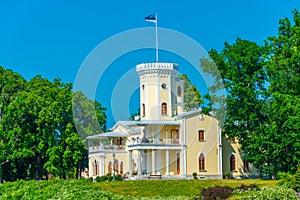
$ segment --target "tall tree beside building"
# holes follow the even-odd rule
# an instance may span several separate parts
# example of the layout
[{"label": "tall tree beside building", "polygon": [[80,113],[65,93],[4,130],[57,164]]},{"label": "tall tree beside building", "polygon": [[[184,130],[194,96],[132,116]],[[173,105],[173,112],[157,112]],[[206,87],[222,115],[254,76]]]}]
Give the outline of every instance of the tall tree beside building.
[{"label": "tall tree beside building", "polygon": [[268,38],[266,46],[268,49],[268,53],[266,59],[266,67],[268,74],[269,90],[271,97],[269,107],[270,112],[269,121],[266,127],[269,134],[272,134],[272,140],[277,142],[272,145],[274,150],[272,153],[274,162],[270,169],[275,172],[282,171],[295,173],[300,162],[300,14],[297,10],[293,10],[293,20],[289,20],[288,18],[281,19],[279,23],[278,34],[279,35]]},{"label": "tall tree beside building", "polygon": [[[5,77],[1,72],[0,83],[5,82],[5,87],[1,87],[1,94],[11,94],[9,99],[0,98],[5,101],[1,106],[2,119],[0,121],[0,176],[1,180],[11,181],[19,179],[36,179],[47,178],[49,173],[64,178],[72,176],[75,177],[83,167],[87,167],[85,159],[87,158],[87,150],[74,125],[73,117],[72,98],[72,84],[66,84],[57,79],[52,82],[40,76],[37,76],[27,82],[19,75],[13,72],[1,68],[6,75]],[[98,125],[104,127],[106,122],[106,116],[103,108],[100,103],[91,104],[92,100],[85,98],[81,98],[78,102],[82,105],[88,103],[89,106],[95,106],[97,119]],[[89,108],[80,113],[86,117],[89,112]],[[88,124],[83,130],[90,133]]]},{"label": "tall tree beside building", "polygon": [[196,87],[195,85],[191,84],[191,82],[189,78],[188,78],[186,74],[181,74],[176,77],[182,79],[184,82],[184,109],[187,111],[189,111],[199,107],[200,105],[204,103],[204,102],[199,91]]}]

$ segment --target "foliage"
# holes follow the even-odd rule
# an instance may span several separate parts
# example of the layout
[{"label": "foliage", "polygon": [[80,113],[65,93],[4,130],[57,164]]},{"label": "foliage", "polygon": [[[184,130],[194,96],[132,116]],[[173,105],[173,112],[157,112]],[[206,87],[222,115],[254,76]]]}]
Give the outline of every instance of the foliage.
[{"label": "foliage", "polygon": [[201,196],[202,196],[204,200],[216,200],[218,199],[223,200],[228,199],[231,195],[231,188],[226,186],[222,187],[223,186],[216,186],[214,187],[204,188],[201,192]]},{"label": "foliage", "polygon": [[274,186],[276,187],[264,188],[259,191],[255,191],[251,193],[247,196],[240,199],[247,200],[296,200],[298,199],[295,193],[295,191],[289,188],[282,186]]},{"label": "foliage", "polygon": [[[231,138],[236,137],[241,145],[242,155],[244,159],[254,164],[260,170],[261,176],[263,172],[274,178],[275,178],[278,171],[295,173],[297,165],[300,161],[300,143],[298,138],[300,138],[300,92],[299,88],[300,82],[299,60],[300,56],[299,52],[300,46],[300,14],[295,9],[293,23],[287,18],[280,20],[278,31],[278,36],[273,36],[268,38],[263,46],[258,45],[254,42],[237,38],[234,44],[225,43],[222,51],[218,52],[214,49],[209,52],[211,59],[201,59],[201,65],[204,72],[213,76],[216,80],[211,90],[219,91],[221,82],[222,82],[226,90],[226,106],[220,105],[223,111],[226,107],[226,117],[223,126],[223,133],[226,137]],[[215,63],[222,78],[222,80],[216,71],[212,66]]]},{"label": "foliage", "polygon": [[297,172],[293,175],[289,173],[279,172],[278,174],[279,180],[278,185],[280,186],[284,186],[292,189],[298,192],[300,192],[300,167]]},{"label": "foliage", "polygon": [[[18,74],[0,67],[1,74],[0,77],[0,96],[0,166],[0,182],[4,181],[13,181],[19,179],[48,179],[50,175],[65,178],[70,177],[78,177],[82,169],[87,166],[87,150],[76,129],[73,116],[72,99],[73,94],[77,94],[77,92],[72,92],[72,84],[63,83],[58,79],[54,79],[52,82],[38,75],[27,82]],[[99,123],[104,127],[106,117],[104,110],[99,103],[95,102],[95,107]],[[77,102],[82,104],[86,104],[91,101],[87,99],[84,102],[81,97]],[[76,114],[79,114],[80,110],[76,110]],[[88,132],[86,127],[85,131]]]},{"label": "foliage", "polygon": [[0,185],[0,191],[7,191],[4,193],[0,193],[0,199],[129,199],[143,199],[148,200],[153,199],[168,199],[172,200],[191,199],[196,195],[199,194],[199,189],[210,187],[217,185],[224,186],[229,186],[233,188],[240,186],[242,182],[248,185],[254,183],[260,186],[274,186],[277,181],[255,180],[200,180],[175,180],[169,181],[165,180],[149,181],[148,180],[142,181],[108,181],[93,183],[90,179],[70,180],[51,179],[48,181],[25,181],[21,180],[13,182],[6,182]]},{"label": "foliage", "polygon": [[187,111],[193,110],[195,108],[199,108],[200,104],[203,104],[204,102],[201,97],[201,95],[199,91],[196,87],[195,85],[192,85],[190,80],[187,76],[186,74],[181,74],[176,77],[184,81],[184,109]]},{"label": "foliage", "polygon": [[97,187],[94,187],[93,183],[87,181],[81,180],[80,181],[74,180],[67,180],[63,181],[63,180],[52,179],[48,181],[26,181],[8,182],[0,185],[0,191],[7,191],[0,194],[0,199],[10,199],[14,200],[25,199],[119,199],[118,197],[114,197],[110,194],[102,190]]},{"label": "foliage", "polygon": [[[111,180],[113,180],[113,176],[110,174],[106,174],[108,175],[100,176],[102,177],[98,176],[95,178],[96,182],[113,181]],[[115,181],[123,181],[123,179],[121,175],[116,175],[115,177]]]}]

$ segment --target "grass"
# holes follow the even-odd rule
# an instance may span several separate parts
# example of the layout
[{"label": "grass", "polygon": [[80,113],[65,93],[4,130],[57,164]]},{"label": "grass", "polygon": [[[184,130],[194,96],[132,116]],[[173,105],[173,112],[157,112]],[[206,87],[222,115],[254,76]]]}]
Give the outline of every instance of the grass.
[{"label": "grass", "polygon": [[227,180],[174,180],[170,181],[166,180],[152,180],[134,181],[112,182],[105,182],[95,183],[95,186],[100,187],[103,191],[108,191],[114,194],[134,196],[152,197],[159,196],[163,197],[178,196],[186,196],[193,197],[200,194],[201,189],[217,185],[224,186],[228,186],[234,188],[239,186],[242,184],[248,185],[252,184],[256,184],[260,187],[270,187],[276,185],[277,181],[269,180],[254,179],[250,179],[236,180],[231,179]]},{"label": "grass", "polygon": [[[0,184],[0,200],[5,199],[13,200],[26,199],[96,199],[108,199],[112,200],[127,199],[141,199],[141,197],[145,197],[147,199],[174,199],[175,197],[178,199],[193,199],[195,196],[200,194],[201,189],[217,185],[224,186],[228,186],[234,188],[239,186],[242,184],[249,185],[255,183],[261,188],[264,187],[270,187],[276,185],[277,181],[253,179],[239,180],[171,180],[173,181],[163,180],[125,181],[105,182],[92,183],[85,180],[66,180],[52,179],[48,181],[24,181],[22,180],[14,182],[7,182],[3,184]],[[242,195],[238,194],[233,196],[233,200]]]}]

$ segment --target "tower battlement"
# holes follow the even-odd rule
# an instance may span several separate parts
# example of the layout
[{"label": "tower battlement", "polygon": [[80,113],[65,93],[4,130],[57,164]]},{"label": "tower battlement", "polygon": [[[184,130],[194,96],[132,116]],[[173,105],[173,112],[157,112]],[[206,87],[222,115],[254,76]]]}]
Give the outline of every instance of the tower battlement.
[{"label": "tower battlement", "polygon": [[172,72],[177,72],[178,70],[178,64],[174,63],[157,62],[155,63],[145,63],[139,64],[136,66],[136,70],[139,75],[141,75],[145,73],[150,71],[154,71],[156,72],[161,71],[165,73],[167,72],[171,73]]}]

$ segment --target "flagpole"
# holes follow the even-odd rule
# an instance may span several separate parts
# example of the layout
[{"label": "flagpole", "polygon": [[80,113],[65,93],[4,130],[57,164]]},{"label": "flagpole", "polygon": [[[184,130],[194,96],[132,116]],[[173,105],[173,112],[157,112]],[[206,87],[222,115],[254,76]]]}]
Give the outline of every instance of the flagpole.
[{"label": "flagpole", "polygon": [[158,23],[157,12],[156,14],[156,24],[155,22],[156,26],[156,62],[158,62]]}]

